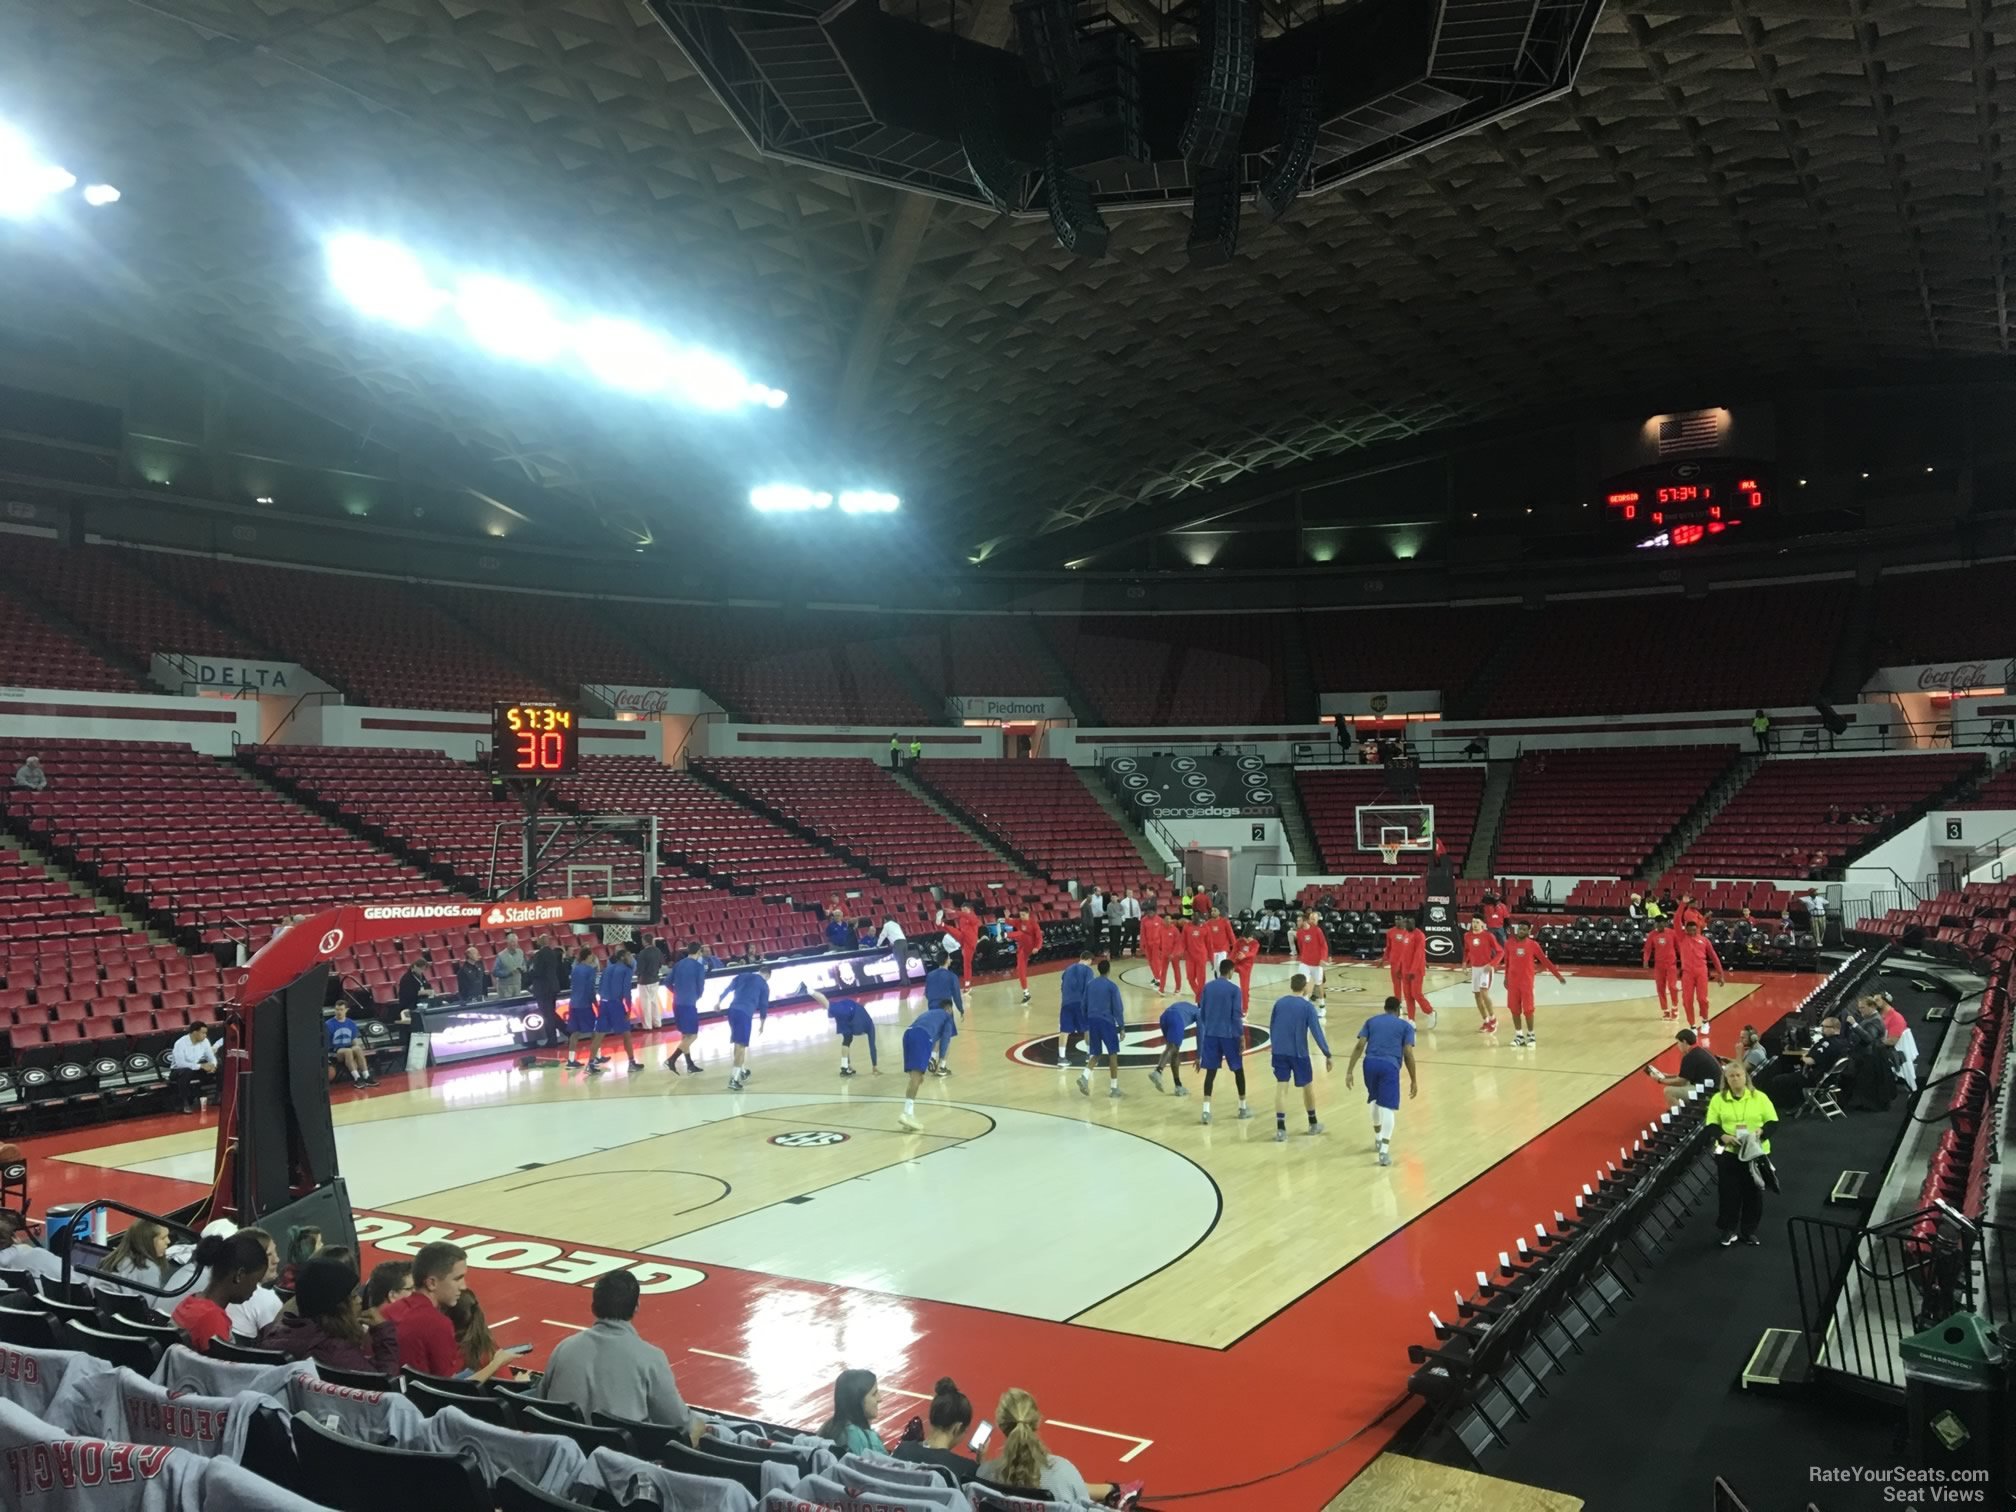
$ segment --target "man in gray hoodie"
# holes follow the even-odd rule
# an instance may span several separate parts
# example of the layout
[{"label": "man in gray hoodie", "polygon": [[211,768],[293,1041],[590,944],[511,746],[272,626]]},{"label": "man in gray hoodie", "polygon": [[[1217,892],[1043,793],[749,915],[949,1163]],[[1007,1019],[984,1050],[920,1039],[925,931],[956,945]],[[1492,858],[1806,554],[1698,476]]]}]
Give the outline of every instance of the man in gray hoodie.
[{"label": "man in gray hoodie", "polygon": [[527,960],[515,932],[507,932],[504,948],[497,954],[493,975],[496,994],[500,997],[516,996],[522,992]]}]

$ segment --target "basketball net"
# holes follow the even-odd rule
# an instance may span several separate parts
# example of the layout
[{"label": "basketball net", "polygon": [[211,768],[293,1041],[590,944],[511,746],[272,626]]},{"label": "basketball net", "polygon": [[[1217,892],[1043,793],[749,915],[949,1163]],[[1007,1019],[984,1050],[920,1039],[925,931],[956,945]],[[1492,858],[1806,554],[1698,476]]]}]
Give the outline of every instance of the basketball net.
[{"label": "basketball net", "polygon": [[1398,845],[1382,844],[1378,847],[1382,854],[1386,865],[1391,866],[1397,865],[1397,861],[1402,848]]}]

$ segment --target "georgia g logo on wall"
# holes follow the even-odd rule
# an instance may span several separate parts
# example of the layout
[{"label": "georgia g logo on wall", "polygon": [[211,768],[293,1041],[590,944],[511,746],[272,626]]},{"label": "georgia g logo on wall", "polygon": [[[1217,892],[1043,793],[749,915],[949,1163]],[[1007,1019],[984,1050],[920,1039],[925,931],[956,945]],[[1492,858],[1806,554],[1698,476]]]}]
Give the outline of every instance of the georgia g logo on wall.
[{"label": "georgia g logo on wall", "polygon": [[[1123,1026],[1118,1061],[1126,1069],[1148,1069],[1159,1063],[1167,1041],[1158,1024],[1130,1024]],[[1058,1069],[1060,1039],[1052,1034],[1021,1042],[1011,1047],[1008,1053],[1011,1060],[1023,1065],[1047,1069]],[[1244,1035],[1246,1053],[1258,1053],[1270,1044],[1270,1035],[1265,1028],[1249,1023]],[[1184,1053],[1187,1058],[1196,1048],[1195,1028],[1184,1040]],[[1082,1041],[1078,1053],[1085,1053]]]}]

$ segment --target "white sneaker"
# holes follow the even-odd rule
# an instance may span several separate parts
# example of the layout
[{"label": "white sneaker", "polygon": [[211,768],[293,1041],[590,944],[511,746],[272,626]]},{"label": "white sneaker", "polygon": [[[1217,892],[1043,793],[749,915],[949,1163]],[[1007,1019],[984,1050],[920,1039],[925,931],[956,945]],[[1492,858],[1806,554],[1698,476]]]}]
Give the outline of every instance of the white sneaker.
[{"label": "white sneaker", "polygon": [[913,1115],[905,1113],[899,1116],[899,1125],[906,1130],[914,1132],[922,1132],[922,1125]]},{"label": "white sneaker", "polygon": [[1274,1136],[1274,1141],[1278,1143],[1283,1143],[1287,1142],[1287,1133],[1285,1127],[1277,1126]]},{"label": "white sneaker", "polygon": [[1537,1032],[1529,1032],[1526,1041],[1528,1048],[1532,1048],[1537,1047]]},{"label": "white sneaker", "polygon": [[1149,1072],[1149,1080],[1159,1093],[1164,1090],[1161,1069],[1157,1067]]},{"label": "white sneaker", "polygon": [[1116,1084],[1109,1086],[1108,1097],[1112,1099],[1122,1098],[1125,1094]]},{"label": "white sneaker", "polygon": [[1212,1115],[1210,1109],[1206,1108],[1201,1112],[1200,1123],[1208,1125],[1212,1122]]},{"label": "white sneaker", "polygon": [[1438,1019],[1436,1012],[1430,1011],[1422,1016],[1422,1027],[1433,1031],[1437,1026]]},{"label": "white sneaker", "polygon": [[1524,1031],[1515,1031],[1511,1042],[1514,1047],[1523,1047],[1527,1042],[1527,1037]]},{"label": "white sneaker", "polygon": [[1237,1117],[1241,1120],[1250,1120],[1253,1116],[1249,1107],[1240,1107]]},{"label": "white sneaker", "polygon": [[1188,1098],[1190,1095],[1189,1087],[1179,1084],[1175,1090],[1175,1095],[1182,1098]]},{"label": "white sneaker", "polygon": [[1377,1161],[1380,1166],[1390,1166],[1392,1162],[1389,1149],[1382,1145],[1378,1150]]},{"label": "white sneaker", "polygon": [[1326,1127],[1319,1122],[1313,1125],[1309,1125],[1306,1131],[1309,1136],[1323,1135],[1327,1132]]}]

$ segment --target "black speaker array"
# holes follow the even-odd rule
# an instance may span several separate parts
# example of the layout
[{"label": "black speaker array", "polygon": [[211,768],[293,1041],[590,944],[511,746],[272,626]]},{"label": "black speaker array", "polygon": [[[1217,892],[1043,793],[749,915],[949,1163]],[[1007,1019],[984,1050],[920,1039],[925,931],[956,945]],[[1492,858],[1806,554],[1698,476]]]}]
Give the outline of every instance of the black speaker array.
[{"label": "black speaker array", "polygon": [[1197,169],[1217,168],[1236,160],[1254,88],[1257,47],[1257,9],[1255,0],[1205,0],[1200,21],[1200,48],[1196,91],[1180,142],[1183,158]]},{"label": "black speaker array", "polygon": [[1191,229],[1186,245],[1187,256],[1192,266],[1215,266],[1229,262],[1237,250],[1241,209],[1239,164],[1236,155],[1230,162],[1200,172],[1195,182]]},{"label": "black speaker array", "polygon": [[1306,75],[1287,82],[1282,91],[1281,110],[1283,125],[1282,141],[1256,190],[1256,202],[1264,219],[1271,224],[1282,219],[1307,182],[1320,128],[1320,92],[1317,80]]},{"label": "black speaker array", "polygon": [[1108,247],[1109,229],[1099,211],[1089,186],[1066,168],[1054,138],[1046,154],[1045,185],[1048,214],[1059,245],[1075,255],[1091,258],[1103,256]]}]

